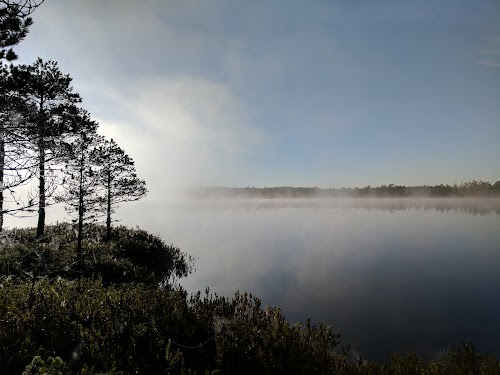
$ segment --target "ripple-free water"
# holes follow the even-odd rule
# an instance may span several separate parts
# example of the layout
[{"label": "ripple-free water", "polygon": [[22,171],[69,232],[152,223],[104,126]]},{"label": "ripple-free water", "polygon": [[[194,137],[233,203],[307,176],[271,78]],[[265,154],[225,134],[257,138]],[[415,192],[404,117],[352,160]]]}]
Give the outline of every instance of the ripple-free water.
[{"label": "ripple-free water", "polygon": [[214,292],[229,296],[238,290],[251,292],[261,298],[264,304],[280,305],[284,314],[291,322],[311,318],[314,322],[324,322],[343,334],[342,343],[353,345],[366,359],[387,360],[390,353],[406,353],[412,350],[428,357],[441,350],[471,341],[480,352],[500,355],[500,200],[488,199],[473,200],[455,199],[390,199],[358,200],[302,200],[192,201],[158,206],[138,205],[134,208],[135,216],[146,209],[148,218],[142,221],[142,227],[162,236],[166,241],[197,257],[196,272],[181,282],[190,291],[204,290],[208,286]]}]

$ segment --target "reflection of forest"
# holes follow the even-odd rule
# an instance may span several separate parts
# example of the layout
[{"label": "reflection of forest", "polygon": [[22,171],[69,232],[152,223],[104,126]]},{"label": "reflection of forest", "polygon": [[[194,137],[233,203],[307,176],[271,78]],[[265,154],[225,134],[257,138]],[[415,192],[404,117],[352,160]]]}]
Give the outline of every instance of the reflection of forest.
[{"label": "reflection of forest", "polygon": [[273,210],[283,208],[350,209],[377,210],[386,211],[400,211],[416,209],[431,210],[439,212],[445,212],[476,215],[481,215],[492,214],[500,215],[500,198],[424,198],[420,197],[406,198],[347,198],[285,199],[225,199],[207,200],[203,202],[199,200],[183,203],[183,207],[186,208],[185,204],[192,205],[194,209],[206,208],[213,209],[244,209],[248,210],[257,209],[269,209]]},{"label": "reflection of forest", "polygon": [[419,186],[400,186],[392,184],[375,187],[368,186],[361,188],[332,188],[324,189],[316,187],[267,187],[263,188],[247,187],[243,188],[215,187],[195,188],[190,191],[193,197],[200,198],[215,198],[224,199],[237,198],[241,199],[248,198],[331,198],[350,197],[354,198],[365,197],[382,197],[386,198],[393,197],[500,197],[500,180],[493,184],[489,182],[477,181],[451,185]]}]

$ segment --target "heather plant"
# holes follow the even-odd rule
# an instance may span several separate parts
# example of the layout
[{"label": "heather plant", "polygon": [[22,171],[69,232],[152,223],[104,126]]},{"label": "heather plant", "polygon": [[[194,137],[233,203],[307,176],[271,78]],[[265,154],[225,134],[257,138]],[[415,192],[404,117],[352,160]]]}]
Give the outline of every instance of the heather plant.
[{"label": "heather plant", "polygon": [[40,356],[34,356],[32,362],[26,366],[26,370],[22,372],[22,375],[33,375],[37,374],[44,375],[63,375],[68,373],[65,364],[59,356],[54,358],[50,356],[45,360]]},{"label": "heather plant", "polygon": [[[299,369],[326,370],[333,365],[333,353],[330,349],[335,335],[321,327],[289,325],[277,308],[261,309],[257,299],[248,295],[236,295],[233,299],[215,296],[189,298],[183,289],[150,289],[139,284],[104,286],[100,280],[83,279],[70,281],[62,279],[51,281],[42,278],[32,286],[28,282],[18,285],[3,283],[0,295],[0,366],[18,373],[44,348],[45,355],[59,356],[73,373],[81,370],[84,365],[95,371],[119,371],[145,373],[164,373],[169,370],[179,374],[182,368],[203,371],[219,371],[223,373],[273,373],[284,371],[292,373]],[[183,361],[168,361],[168,348]]]},{"label": "heather plant", "polygon": [[0,249],[0,276],[7,277],[22,282],[28,281],[40,276],[73,278],[80,277],[100,277],[105,284],[117,283],[138,282],[154,285],[167,282],[169,279],[186,277],[193,270],[193,258],[172,245],[166,245],[162,239],[140,229],[131,229],[121,226],[114,229],[110,242],[105,241],[107,227],[95,224],[87,224],[84,229],[85,241],[82,248],[82,265],[77,264],[77,251],[76,246],[77,234],[73,225],[65,223],[46,227],[46,235],[37,238],[35,229],[16,229],[5,232],[5,243]]},{"label": "heather plant", "polygon": [[335,374],[350,375],[410,375],[414,374],[423,375],[451,374],[460,375],[478,374],[489,375],[495,375],[500,374],[500,362],[493,356],[486,356],[478,354],[475,350],[473,345],[464,343],[455,350],[448,350],[440,357],[425,361],[414,353],[410,353],[404,356],[393,355],[390,362],[386,364],[381,364],[364,361],[358,364],[348,366],[343,357],[338,363]]},{"label": "heather plant", "polygon": [[324,325],[314,326],[309,323],[291,325],[278,308],[262,307],[257,297],[242,293],[231,298],[208,294],[189,295],[180,288],[153,288],[137,283],[105,286],[101,280],[78,279],[74,280],[41,278],[33,284],[27,283],[15,284],[5,280],[0,287],[0,366],[6,374],[17,374],[23,371],[58,365],[62,372],[88,374],[106,373],[185,374],[193,373],[246,374],[498,374],[500,370],[498,359],[478,355],[472,346],[465,346],[432,361],[425,361],[413,354],[403,357],[395,356],[389,364],[377,364],[364,361],[349,363],[344,354],[338,354],[336,350],[338,335]]}]

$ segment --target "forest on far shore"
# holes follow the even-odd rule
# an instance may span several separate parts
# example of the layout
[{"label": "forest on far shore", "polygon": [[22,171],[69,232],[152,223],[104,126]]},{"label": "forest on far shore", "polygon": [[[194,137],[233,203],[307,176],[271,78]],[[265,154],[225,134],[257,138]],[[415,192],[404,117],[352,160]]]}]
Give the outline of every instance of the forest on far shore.
[{"label": "forest on far shore", "polygon": [[262,188],[254,187],[247,187],[243,188],[218,186],[214,187],[199,187],[187,189],[191,197],[202,199],[211,198],[217,199],[228,198],[338,198],[379,197],[383,198],[398,197],[500,197],[500,180],[494,183],[479,181],[471,181],[458,184],[450,185],[449,184],[413,186],[403,186],[392,184],[376,187],[368,186],[360,188],[338,188],[300,187],[266,187]]}]

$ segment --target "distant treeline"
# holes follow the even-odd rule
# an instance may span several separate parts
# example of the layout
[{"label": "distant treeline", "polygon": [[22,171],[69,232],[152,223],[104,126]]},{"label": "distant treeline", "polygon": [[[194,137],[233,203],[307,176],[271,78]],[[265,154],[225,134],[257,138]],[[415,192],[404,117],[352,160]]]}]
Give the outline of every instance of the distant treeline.
[{"label": "distant treeline", "polygon": [[263,188],[249,187],[242,188],[222,187],[199,187],[190,189],[191,196],[202,199],[208,198],[309,198],[376,197],[380,197],[384,198],[389,197],[500,197],[500,180],[494,183],[479,181],[474,181],[451,185],[440,185],[430,186],[426,185],[420,186],[403,186],[392,184],[375,187],[368,186],[361,188],[326,188],[326,189],[315,187],[267,187]]}]

